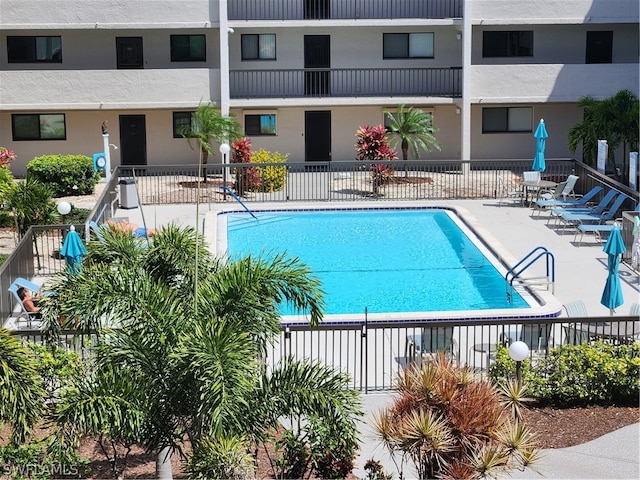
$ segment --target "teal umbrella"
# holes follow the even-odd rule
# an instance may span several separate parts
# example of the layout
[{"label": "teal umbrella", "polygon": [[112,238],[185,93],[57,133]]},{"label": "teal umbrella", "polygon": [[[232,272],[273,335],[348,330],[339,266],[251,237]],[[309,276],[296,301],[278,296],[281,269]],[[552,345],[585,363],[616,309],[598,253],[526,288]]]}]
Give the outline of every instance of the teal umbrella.
[{"label": "teal umbrella", "polygon": [[87,251],[81,238],[72,225],[64,240],[60,253],[65,259],[67,264],[67,271],[70,273],[77,273],[80,268],[83,256],[87,253]]},{"label": "teal umbrella", "polygon": [[546,145],[546,138],[548,138],[548,134],[543,119],[541,119],[535,132],[534,136],[536,139],[536,151],[532,167],[532,171],[538,171],[542,172],[546,170],[545,158],[544,154]]},{"label": "teal umbrella", "polygon": [[626,250],[622,236],[620,227],[613,228],[602,251],[608,254],[608,274],[601,300],[601,304],[610,309],[610,314],[613,315],[616,308],[624,303],[620,280],[618,270],[620,261],[620,257]]}]

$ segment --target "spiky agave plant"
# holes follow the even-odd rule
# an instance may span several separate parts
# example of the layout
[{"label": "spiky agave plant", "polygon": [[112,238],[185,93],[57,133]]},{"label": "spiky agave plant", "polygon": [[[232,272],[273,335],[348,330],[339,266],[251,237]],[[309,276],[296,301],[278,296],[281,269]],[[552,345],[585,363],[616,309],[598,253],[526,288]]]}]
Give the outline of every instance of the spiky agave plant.
[{"label": "spiky agave plant", "polygon": [[512,422],[509,407],[502,400],[500,393],[496,387],[474,374],[468,367],[456,365],[444,355],[439,355],[435,360],[420,367],[409,367],[401,374],[397,385],[399,396],[394,403],[377,415],[374,427],[381,440],[392,456],[399,455],[404,462],[408,458],[413,464],[420,478],[479,478],[516,465],[521,466],[535,460],[535,446],[528,430],[520,424]]}]

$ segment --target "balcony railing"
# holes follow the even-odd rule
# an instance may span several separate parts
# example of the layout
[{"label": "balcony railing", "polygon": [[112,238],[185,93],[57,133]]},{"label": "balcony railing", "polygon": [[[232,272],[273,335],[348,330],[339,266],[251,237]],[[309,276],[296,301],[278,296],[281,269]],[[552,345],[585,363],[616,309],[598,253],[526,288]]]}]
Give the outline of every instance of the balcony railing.
[{"label": "balcony railing", "polygon": [[370,19],[424,18],[429,19],[462,18],[463,0],[303,0],[228,0],[228,19],[233,20],[325,20]]},{"label": "balcony railing", "polygon": [[462,89],[462,70],[458,68],[390,68],[383,69],[368,68],[364,69],[297,69],[275,70],[234,70],[230,71],[231,98],[236,99],[258,98],[307,97],[362,97],[385,96],[404,96],[461,97]]}]

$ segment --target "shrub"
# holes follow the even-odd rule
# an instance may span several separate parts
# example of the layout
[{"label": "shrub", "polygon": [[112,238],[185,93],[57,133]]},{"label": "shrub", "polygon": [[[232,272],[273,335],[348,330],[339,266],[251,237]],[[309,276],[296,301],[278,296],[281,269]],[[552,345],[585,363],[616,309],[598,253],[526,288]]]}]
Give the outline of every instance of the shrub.
[{"label": "shrub", "polygon": [[252,456],[247,453],[247,444],[241,438],[235,437],[210,439],[199,442],[194,446],[193,452],[189,460],[187,470],[193,479],[206,479],[221,478],[233,480],[241,480],[255,478],[255,474]]},{"label": "shrub", "polygon": [[[372,162],[384,160],[393,160],[397,159],[397,153],[391,148],[386,130],[382,124],[374,127],[368,126],[360,127],[356,133],[357,141],[355,145],[356,151],[356,159],[359,160]],[[393,177],[394,173],[393,168],[387,164],[378,164],[372,163],[370,166],[371,177],[373,188],[373,193],[377,194],[380,187],[389,183]]]},{"label": "shrub", "polygon": [[[640,344],[622,345],[615,345],[600,341],[578,345],[563,345],[550,350],[548,358],[542,360],[533,367],[527,362],[523,362],[522,374],[524,380],[530,383],[530,392],[536,398],[559,405],[626,403],[637,400],[640,390]],[[490,368],[490,377],[496,381],[514,371],[514,362],[503,352],[508,349],[501,347],[497,352],[495,365]]]},{"label": "shrub", "polygon": [[272,193],[281,190],[284,186],[288,169],[283,165],[278,165],[286,162],[289,154],[281,154],[278,152],[271,152],[261,149],[254,152],[251,157],[251,163],[260,163],[264,164],[271,163],[276,165],[270,166],[262,166],[258,167],[260,176],[260,181],[259,185],[246,189],[253,192],[261,192]]},{"label": "shrub", "polygon": [[93,161],[90,157],[83,155],[44,155],[33,159],[27,166],[27,175],[49,186],[54,197],[74,195],[89,195],[93,193],[95,186],[100,181],[100,174],[93,169]]},{"label": "shrub", "polygon": [[[247,191],[259,191],[261,181],[259,168],[255,167],[244,167],[234,169],[235,180],[234,187],[236,194],[243,195]],[[252,150],[251,149],[251,141],[247,138],[242,139],[231,143],[232,153],[232,163],[251,163]]]},{"label": "shrub", "polygon": [[394,460],[397,455],[414,463],[420,479],[433,478],[476,478],[492,475],[509,468],[520,467],[536,460],[537,452],[532,435],[526,426],[511,419],[510,410],[495,387],[489,382],[481,380],[470,368],[457,366],[441,353],[434,361],[426,362],[422,367],[410,366],[405,369],[398,382],[399,397],[376,417],[374,429]]},{"label": "shrub", "polygon": [[18,234],[19,238],[22,238],[31,225],[50,225],[55,223],[59,218],[56,205],[52,198],[50,189],[47,186],[28,177],[26,181],[22,182],[18,182],[11,187],[4,197],[7,207],[12,214]]}]

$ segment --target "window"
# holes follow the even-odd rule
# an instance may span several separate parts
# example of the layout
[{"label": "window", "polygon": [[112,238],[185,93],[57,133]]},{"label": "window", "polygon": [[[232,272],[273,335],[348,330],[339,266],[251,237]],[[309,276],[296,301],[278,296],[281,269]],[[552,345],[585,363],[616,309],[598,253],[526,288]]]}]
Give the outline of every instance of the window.
[{"label": "window", "polygon": [[533,56],[533,31],[483,31],[483,57],[514,57]]},{"label": "window", "polygon": [[177,112],[173,112],[173,138],[182,138],[191,136],[192,129],[194,128],[195,116],[193,111],[179,111]]},{"label": "window", "polygon": [[498,108],[483,108],[482,113],[482,133],[496,133],[519,132],[532,132],[532,107],[500,107]]},{"label": "window", "polygon": [[395,33],[393,34],[383,34],[383,59],[412,58],[434,58],[434,33]]},{"label": "window", "polygon": [[245,131],[245,135],[258,136],[276,135],[276,114],[252,114],[244,116]]},{"label": "window", "polygon": [[191,61],[198,62],[202,62],[206,61],[206,48],[205,35],[170,35],[171,51],[171,62],[186,62]]},{"label": "window", "polygon": [[9,63],[62,63],[61,44],[61,36],[7,36],[7,51]]},{"label": "window", "polygon": [[588,31],[586,41],[586,55],[585,64],[593,64],[612,63],[613,37],[613,31]]},{"label": "window", "polygon": [[65,114],[12,114],[12,132],[14,141],[39,140],[66,140]]},{"label": "window", "polygon": [[241,37],[242,60],[276,60],[276,34],[243,34]]}]

